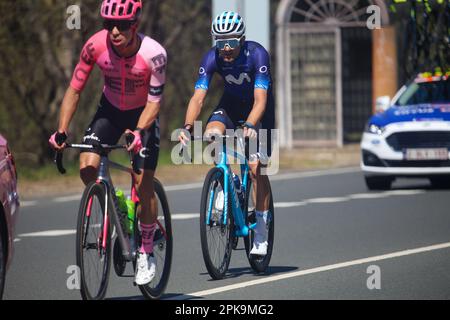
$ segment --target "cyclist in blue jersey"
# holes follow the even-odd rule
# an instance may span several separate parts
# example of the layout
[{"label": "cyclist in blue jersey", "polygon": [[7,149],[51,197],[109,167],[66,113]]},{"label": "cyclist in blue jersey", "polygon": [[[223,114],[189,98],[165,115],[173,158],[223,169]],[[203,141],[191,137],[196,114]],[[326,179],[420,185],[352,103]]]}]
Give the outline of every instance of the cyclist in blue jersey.
[{"label": "cyclist in blue jersey", "polygon": [[[259,139],[259,129],[267,129],[267,139],[261,139],[258,143],[258,151],[250,155],[250,164],[253,182],[256,189],[256,210],[257,222],[256,233],[251,254],[263,256],[267,254],[267,239],[268,235],[267,222],[269,211],[270,192],[267,175],[261,175],[262,162],[266,164],[271,154],[271,131],[274,127],[274,101],[270,71],[270,56],[264,47],[257,42],[246,41],[244,20],[236,12],[226,11],[217,16],[212,23],[212,35],[215,41],[215,46],[206,53],[199,69],[199,77],[195,87],[195,91],[189,103],[184,128],[192,133],[194,122],[200,114],[213,74],[217,73],[224,79],[224,92],[219,104],[210,116],[204,136],[219,135],[224,134],[226,129],[233,129],[244,120],[244,135],[252,139]],[[184,144],[189,141],[189,137],[182,131],[178,139]]]}]

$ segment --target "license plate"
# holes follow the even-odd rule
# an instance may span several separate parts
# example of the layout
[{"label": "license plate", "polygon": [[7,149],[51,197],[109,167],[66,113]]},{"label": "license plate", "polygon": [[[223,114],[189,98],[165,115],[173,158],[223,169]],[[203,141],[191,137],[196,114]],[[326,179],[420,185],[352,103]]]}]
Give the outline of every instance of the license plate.
[{"label": "license plate", "polygon": [[419,149],[406,149],[405,155],[405,159],[408,160],[447,160],[449,159],[448,154],[448,149],[446,148],[425,148]]}]

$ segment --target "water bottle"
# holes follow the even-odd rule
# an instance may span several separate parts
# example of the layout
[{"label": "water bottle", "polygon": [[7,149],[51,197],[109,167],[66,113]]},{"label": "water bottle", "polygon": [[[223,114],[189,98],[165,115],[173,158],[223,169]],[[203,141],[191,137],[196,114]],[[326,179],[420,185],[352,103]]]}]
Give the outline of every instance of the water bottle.
[{"label": "water bottle", "polygon": [[239,176],[233,173],[233,180],[240,204],[243,205],[244,196],[242,191],[241,184],[239,177]]},{"label": "water bottle", "polygon": [[128,228],[128,233],[131,235],[133,235],[134,229],[135,211],[135,204],[131,199],[131,197],[128,197],[126,201],[127,212]]},{"label": "water bottle", "polygon": [[[128,210],[124,193],[121,189],[117,189],[115,194],[117,199],[119,209],[122,213],[123,216],[127,215]],[[124,219],[125,228],[128,230],[128,228],[129,228],[127,219]]]},{"label": "water bottle", "polygon": [[127,212],[127,206],[126,206],[124,193],[121,189],[117,189],[116,191],[116,195],[118,202],[119,209],[123,212]]}]

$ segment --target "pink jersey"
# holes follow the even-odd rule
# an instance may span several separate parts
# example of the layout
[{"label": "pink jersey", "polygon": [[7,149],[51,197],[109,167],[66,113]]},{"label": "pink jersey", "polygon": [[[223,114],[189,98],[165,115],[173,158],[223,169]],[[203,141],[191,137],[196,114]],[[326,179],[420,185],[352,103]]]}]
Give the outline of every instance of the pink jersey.
[{"label": "pink jersey", "polygon": [[87,42],[83,48],[79,62],[75,69],[70,86],[77,91],[82,91],[96,63],[103,73],[105,82],[103,92],[110,103],[121,110],[129,110],[144,106],[146,105],[147,101],[160,102],[165,82],[165,76],[167,57],[165,49],[157,42],[149,37],[139,34],[140,39],[142,40],[140,49],[134,56],[127,58],[118,56],[113,50],[109,38],[107,30],[102,30],[91,37]]}]

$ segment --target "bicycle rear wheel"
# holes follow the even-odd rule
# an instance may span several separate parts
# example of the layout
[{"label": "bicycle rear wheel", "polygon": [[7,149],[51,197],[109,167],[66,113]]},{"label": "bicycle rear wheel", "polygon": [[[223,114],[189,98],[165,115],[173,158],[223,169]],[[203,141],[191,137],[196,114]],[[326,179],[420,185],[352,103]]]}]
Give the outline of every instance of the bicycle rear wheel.
[{"label": "bicycle rear wheel", "polygon": [[76,241],[76,259],[80,272],[80,283],[81,295],[84,300],[98,300],[103,299],[106,294],[111,261],[111,226],[109,221],[106,221],[107,225],[107,233],[104,232],[105,218],[105,188],[103,184],[99,184],[92,182],[86,188],[82,197],[78,217],[78,221]]},{"label": "bicycle rear wheel", "polygon": [[[171,220],[171,215],[166,195],[163,187],[160,181],[155,178],[154,183],[155,192],[158,203],[158,220],[156,229],[154,235],[154,244],[153,253],[156,260],[156,274],[152,281],[148,284],[143,286],[138,286],[145,298],[153,300],[158,299],[161,297],[165,290],[169,280],[172,258],[173,244]],[[136,232],[139,234],[138,228],[135,228]],[[138,243],[141,242],[139,237]]]},{"label": "bicycle rear wheel", "polygon": [[[208,173],[204,183],[201,199],[200,216],[200,231],[202,252],[205,264],[209,274],[213,279],[218,280],[224,278],[226,272],[227,272],[231,257],[232,249],[232,211],[230,197],[228,203],[228,215],[227,220],[224,224],[223,217],[224,199],[217,199],[218,195],[223,192],[224,184],[224,175],[222,170],[218,168],[213,168]],[[209,223],[206,222],[210,213]]]},{"label": "bicycle rear wheel", "polygon": [[[246,253],[251,267],[255,272],[260,273],[265,272],[270,262],[272,254],[274,241],[274,209],[272,192],[269,181],[270,198],[268,222],[268,243],[267,254],[263,256],[250,255],[255,235],[254,229],[249,231],[249,236],[245,237],[244,240]],[[246,212],[245,216],[247,225],[256,223],[256,192],[251,179],[249,176],[247,184],[244,212]]]}]

